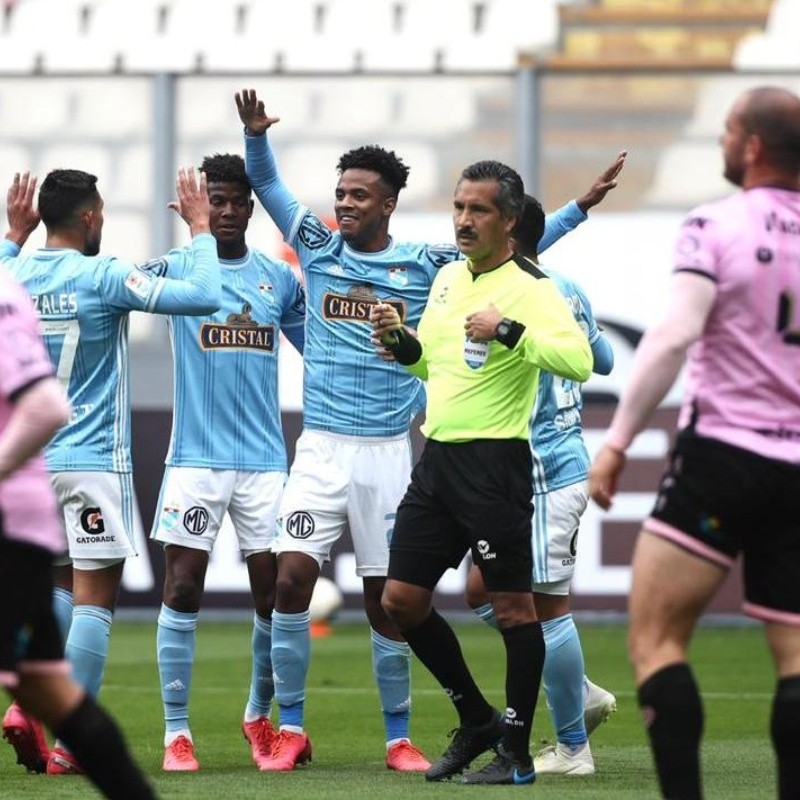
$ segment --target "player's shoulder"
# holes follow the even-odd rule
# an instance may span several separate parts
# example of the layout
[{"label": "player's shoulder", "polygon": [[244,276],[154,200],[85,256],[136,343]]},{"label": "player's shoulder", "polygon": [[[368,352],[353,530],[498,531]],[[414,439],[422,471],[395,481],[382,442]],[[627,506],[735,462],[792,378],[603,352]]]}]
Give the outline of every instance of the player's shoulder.
[{"label": "player's shoulder", "polygon": [[683,231],[689,230],[699,233],[708,233],[732,226],[737,227],[739,219],[747,207],[747,200],[745,192],[740,191],[728,196],[699,205],[690,210],[683,220],[681,226]]}]

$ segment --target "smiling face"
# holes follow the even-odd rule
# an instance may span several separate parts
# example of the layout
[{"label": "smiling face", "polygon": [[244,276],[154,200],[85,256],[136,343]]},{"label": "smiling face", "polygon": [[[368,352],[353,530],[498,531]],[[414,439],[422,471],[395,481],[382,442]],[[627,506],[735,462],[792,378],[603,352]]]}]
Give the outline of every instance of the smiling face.
[{"label": "smiling face", "polygon": [[475,268],[498,266],[511,256],[510,234],[516,221],[515,217],[503,217],[496,202],[499,186],[496,180],[486,180],[474,181],[463,179],[457,184],[453,204],[453,218],[456,243],[463,254],[469,258]]},{"label": "smiling face", "polygon": [[251,216],[253,212],[253,202],[250,197],[250,192],[247,186],[234,182],[209,182],[208,187],[208,193],[211,210],[210,215],[210,229],[218,244],[218,248],[243,250],[245,246],[245,234]]},{"label": "smiling face", "polygon": [[392,196],[378,173],[370,170],[353,168],[343,172],[336,186],[334,209],[336,220],[343,239],[356,250],[367,252],[376,252],[385,248],[388,244],[388,227],[389,219],[396,205],[397,198]]}]

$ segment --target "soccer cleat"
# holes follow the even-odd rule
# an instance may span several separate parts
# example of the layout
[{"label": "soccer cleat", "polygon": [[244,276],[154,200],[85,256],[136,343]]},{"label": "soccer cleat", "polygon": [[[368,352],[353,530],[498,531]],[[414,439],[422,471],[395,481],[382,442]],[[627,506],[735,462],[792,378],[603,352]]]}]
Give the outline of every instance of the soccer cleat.
[{"label": "soccer cleat", "polygon": [[251,722],[242,721],[242,731],[245,738],[250,745],[252,757],[255,764],[260,768],[262,761],[270,756],[273,744],[277,737],[277,733],[274,729],[268,716],[262,716]]},{"label": "soccer cleat", "polygon": [[526,759],[518,759],[500,743],[496,746],[496,754],[495,758],[478,771],[464,774],[461,779],[461,783],[473,785],[525,785],[533,783],[536,778],[536,771],[529,755]]},{"label": "soccer cleat", "polygon": [[312,747],[309,737],[304,733],[295,733],[284,729],[279,732],[274,740],[271,753],[259,763],[259,770],[264,771],[291,771],[298,765],[311,761],[312,757]]},{"label": "soccer cleat", "polygon": [[546,747],[537,754],[534,760],[534,766],[537,773],[541,774],[545,773],[567,775],[591,775],[595,773],[595,767],[588,741],[574,748],[561,743]]},{"label": "soccer cleat", "polygon": [[586,678],[585,683],[588,690],[584,704],[584,721],[587,735],[591,734],[599,725],[607,720],[617,709],[616,697],[610,692],[594,684]]},{"label": "soccer cleat", "polygon": [[83,775],[84,771],[70,752],[56,745],[51,752],[47,764],[46,771],[48,775]]},{"label": "soccer cleat", "polygon": [[431,767],[430,763],[420,750],[416,747],[406,738],[395,743],[387,750],[386,757],[386,762],[387,768],[402,772],[424,772]]},{"label": "soccer cleat", "polygon": [[453,740],[440,758],[426,771],[425,776],[427,781],[439,781],[446,780],[463,771],[480,754],[492,748],[500,741],[502,734],[502,717],[499,711],[492,709],[492,717],[489,722],[481,726],[473,726],[463,725],[449,733]]},{"label": "soccer cleat", "polygon": [[199,771],[200,767],[199,763],[195,757],[193,743],[186,735],[180,735],[173,740],[165,749],[164,759],[162,767],[164,771],[187,772]]},{"label": "soccer cleat", "polygon": [[23,765],[30,773],[45,773],[50,752],[43,727],[39,721],[25,712],[17,703],[13,702],[7,710],[3,718],[2,727],[2,735],[16,751],[17,763]]}]

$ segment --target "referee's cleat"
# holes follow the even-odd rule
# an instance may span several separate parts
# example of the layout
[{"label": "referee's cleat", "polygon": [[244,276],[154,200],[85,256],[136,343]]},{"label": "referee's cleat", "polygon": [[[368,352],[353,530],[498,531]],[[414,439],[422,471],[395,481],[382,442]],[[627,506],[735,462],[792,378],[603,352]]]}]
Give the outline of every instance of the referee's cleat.
[{"label": "referee's cleat", "polygon": [[525,785],[533,783],[536,777],[536,773],[530,755],[523,759],[518,758],[500,743],[496,746],[496,754],[495,758],[479,770],[471,773],[464,774],[461,779],[462,783],[472,785]]},{"label": "referee's cleat", "polygon": [[608,720],[611,715],[617,711],[616,696],[585,678],[585,684],[587,691],[584,703],[584,721],[587,735],[591,734],[599,725]]},{"label": "referee's cleat", "polygon": [[6,711],[2,723],[2,735],[14,748],[17,758],[17,763],[23,766],[31,773],[45,773],[50,752],[41,722],[23,711],[17,703],[13,702]]},{"label": "referee's cleat", "polygon": [[424,773],[427,781],[443,781],[463,772],[477,756],[495,747],[501,739],[503,731],[502,722],[502,715],[496,709],[492,709],[492,716],[489,722],[481,726],[463,725],[449,733],[453,740],[440,758]]},{"label": "referee's cleat", "polygon": [[568,775],[591,775],[595,773],[595,765],[588,741],[575,747],[560,743],[546,747],[537,754],[534,760],[534,765],[537,773],[542,775],[546,773]]}]

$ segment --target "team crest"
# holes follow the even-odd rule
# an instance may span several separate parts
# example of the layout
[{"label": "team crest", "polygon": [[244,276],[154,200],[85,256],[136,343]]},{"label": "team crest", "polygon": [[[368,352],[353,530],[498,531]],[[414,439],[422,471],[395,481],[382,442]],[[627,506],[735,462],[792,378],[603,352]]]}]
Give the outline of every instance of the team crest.
[{"label": "team crest", "polygon": [[160,523],[163,528],[167,530],[172,530],[180,517],[180,509],[173,506],[163,506],[161,514]]},{"label": "team crest", "polygon": [[403,267],[393,267],[389,269],[389,279],[392,284],[399,287],[405,287],[408,283],[408,276],[407,269]]},{"label": "team crest", "polygon": [[268,283],[262,283],[258,285],[259,292],[264,296],[270,296],[273,291],[273,285]]}]

